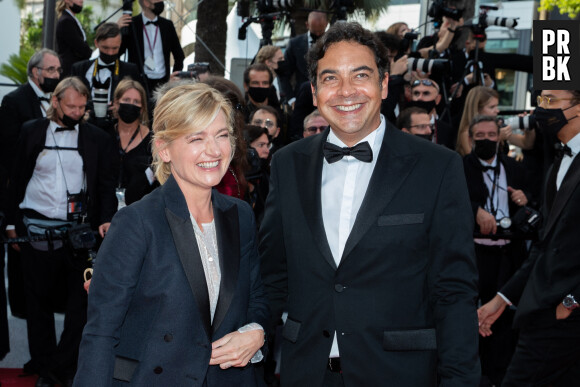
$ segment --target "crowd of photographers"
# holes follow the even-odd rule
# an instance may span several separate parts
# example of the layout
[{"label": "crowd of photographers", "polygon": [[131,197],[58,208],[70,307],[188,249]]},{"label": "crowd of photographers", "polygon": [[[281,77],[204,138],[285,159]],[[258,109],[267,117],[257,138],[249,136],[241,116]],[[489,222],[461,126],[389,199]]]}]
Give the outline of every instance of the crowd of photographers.
[{"label": "crowd of photographers", "polygon": [[[64,42],[58,51],[41,50],[28,63],[29,82],[3,98],[0,114],[2,145],[2,208],[8,215],[7,235],[12,238],[36,235],[22,220],[49,221],[56,217],[42,211],[50,203],[35,201],[33,189],[42,194],[45,181],[55,174],[74,173],[80,194],[94,188],[91,205],[100,197],[101,202],[87,220],[96,227],[108,224],[114,210],[103,204],[116,195],[119,208],[142,197],[158,185],[151,171],[150,127],[155,99],[178,82],[205,82],[224,94],[236,110],[236,155],[217,190],[251,203],[259,225],[268,193],[270,160],[276,151],[290,142],[323,132],[328,124],[314,107],[304,54],[328,27],[327,13],[314,11],[308,15],[307,33],[291,39],[285,51],[273,45],[264,45],[244,73],[244,91],[222,77],[212,76],[208,64],[195,64],[182,71],[184,57],[172,23],[161,17],[162,0],[139,0],[143,13],[133,17],[125,13],[117,23],[106,23],[99,27],[94,44],[100,51],[98,59],[83,58],[65,66]],[[499,67],[532,73],[532,59],[528,56],[485,52],[487,24],[510,26],[510,21],[487,18],[484,11],[476,24],[464,23],[460,11],[437,2],[429,14],[439,22],[437,32],[414,43],[418,36],[402,22],[376,33],[387,49],[390,62],[388,97],[382,101],[381,111],[386,119],[403,131],[462,154],[475,222],[474,242],[480,276],[480,301],[486,304],[521,265],[537,232],[542,180],[557,151],[555,135],[536,131],[536,122],[547,118],[536,112],[501,118],[495,71]],[[40,298],[38,285],[33,295],[22,286],[36,281],[50,287],[39,272],[32,263],[58,249],[52,244],[39,253],[29,246],[24,249],[26,267],[18,267],[18,248],[16,243],[9,253],[10,302],[14,316],[27,317],[32,360],[24,370],[39,374],[49,386],[56,380],[68,385],[72,377],[83,320],[76,321],[68,342],[56,347],[56,340],[42,332],[53,329],[53,322],[39,326],[53,311],[65,311],[71,319],[86,307],[86,302],[65,306],[51,300],[51,289]],[[109,135],[95,140],[111,160],[93,160],[70,140],[67,149],[85,169],[64,173],[55,161],[44,177],[32,166],[24,172],[21,150],[33,147],[21,124],[36,118],[35,128],[53,125],[56,132],[80,125],[84,128],[83,118],[89,122],[87,133],[101,129]],[[511,328],[511,313],[505,313],[494,336],[481,339],[482,372],[492,385],[500,383],[515,347],[516,332]],[[79,12],[79,0],[67,0],[63,3],[64,23]],[[83,208],[88,204],[71,192],[64,181],[67,209],[77,203]],[[99,163],[99,177],[87,185],[91,163]],[[37,305],[46,300],[45,316],[32,315],[30,305]],[[44,146],[42,152],[62,157],[63,148]],[[48,222],[38,235],[51,236],[56,224]],[[16,194],[5,187],[26,177]],[[68,86],[57,80],[70,75],[77,76],[80,82],[69,80]],[[0,339],[0,358],[9,348]],[[59,217],[72,222],[70,209]],[[129,52],[127,63],[118,59],[123,52]],[[58,257],[66,267],[68,257]],[[172,73],[169,64],[171,55],[174,63]],[[79,273],[76,263],[70,272]],[[54,130],[50,138],[57,143]],[[73,288],[79,281],[69,280]]]}]

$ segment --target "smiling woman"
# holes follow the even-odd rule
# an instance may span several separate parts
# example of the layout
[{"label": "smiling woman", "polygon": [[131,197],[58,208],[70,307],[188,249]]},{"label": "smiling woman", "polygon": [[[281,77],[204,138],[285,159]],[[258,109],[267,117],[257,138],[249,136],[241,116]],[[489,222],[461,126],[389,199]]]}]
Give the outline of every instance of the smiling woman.
[{"label": "smiling woman", "polygon": [[81,345],[76,385],[106,386],[120,380],[136,386],[153,385],[255,386],[257,380],[252,363],[262,359],[261,348],[264,344],[264,326],[269,318],[267,300],[262,288],[252,209],[247,203],[219,193],[211,188],[218,184],[225,173],[233,154],[232,108],[220,93],[204,84],[178,86],[170,90],[159,100],[155,110],[153,152],[156,175],[162,186],[139,201],[120,210],[115,217],[99,251],[89,294],[88,320]]}]

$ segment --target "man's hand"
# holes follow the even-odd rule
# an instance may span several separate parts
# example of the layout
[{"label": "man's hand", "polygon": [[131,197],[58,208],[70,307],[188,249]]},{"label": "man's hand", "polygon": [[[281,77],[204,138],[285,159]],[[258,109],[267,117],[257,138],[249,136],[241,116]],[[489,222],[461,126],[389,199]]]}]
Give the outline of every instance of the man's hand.
[{"label": "man's hand", "polygon": [[212,343],[212,353],[209,365],[220,365],[220,368],[225,369],[232,367],[245,367],[254,355],[264,344],[264,331],[260,329],[240,333],[236,331],[230,333],[218,340]]},{"label": "man's hand", "polygon": [[111,224],[110,222],[107,222],[99,226],[98,230],[101,237],[104,238],[109,229]]},{"label": "man's hand", "polygon": [[509,125],[503,126],[505,127],[500,128],[500,132],[499,141],[507,141],[512,134],[512,127]]},{"label": "man's hand", "polygon": [[485,235],[490,234],[495,234],[497,230],[497,223],[495,217],[491,214],[480,207],[479,206],[476,216],[476,221],[480,228],[480,232]]},{"label": "man's hand", "polygon": [[393,75],[401,75],[406,73],[408,69],[408,56],[404,55],[396,61],[391,62],[390,70],[391,70],[390,74]]},{"label": "man's hand", "polygon": [[[10,238],[18,238],[18,236],[15,230],[6,230],[5,232],[7,237]],[[20,251],[20,248],[18,244],[16,243],[14,243],[10,245],[16,251]]]},{"label": "man's hand", "polygon": [[477,310],[479,325],[479,332],[481,336],[486,337],[490,336],[492,333],[491,329],[491,325],[496,321],[503,312],[508,304],[504,300],[501,296],[497,295],[494,298],[484,305]]},{"label": "man's hand", "polygon": [[117,24],[119,28],[121,28],[129,26],[132,21],[132,16],[128,14],[124,14],[117,20]]},{"label": "man's hand", "polygon": [[508,186],[507,188],[510,195],[511,200],[519,206],[523,206],[527,205],[528,201],[527,197],[526,196],[522,190],[517,190],[513,188]]},{"label": "man's hand", "polygon": [[572,310],[570,310],[564,307],[562,303],[559,303],[556,309],[556,316],[557,320],[562,320],[568,318],[572,312]]}]

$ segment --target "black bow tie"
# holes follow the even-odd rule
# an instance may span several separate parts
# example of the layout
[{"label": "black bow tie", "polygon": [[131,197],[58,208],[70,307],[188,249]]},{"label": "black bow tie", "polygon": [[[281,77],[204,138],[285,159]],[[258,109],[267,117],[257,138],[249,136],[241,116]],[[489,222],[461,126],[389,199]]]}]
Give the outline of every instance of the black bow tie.
[{"label": "black bow tie", "polygon": [[113,72],[115,67],[115,63],[109,64],[102,64],[98,63],[97,69],[99,70],[103,69],[107,69],[112,72]]},{"label": "black bow tie", "polygon": [[159,24],[159,20],[154,20],[156,21],[147,21],[145,25],[147,26],[148,25],[152,24],[156,26],[160,25]]},{"label": "black bow tie", "polygon": [[368,142],[364,141],[366,142],[360,143],[353,147],[340,147],[329,142],[325,142],[323,149],[323,154],[326,159],[330,164],[336,162],[340,160],[345,156],[352,156],[359,160],[363,162],[371,162],[373,158],[372,150]]},{"label": "black bow tie", "polygon": [[496,166],[482,165],[482,168],[484,172],[487,171],[492,170],[493,172],[496,168]]},{"label": "black bow tie", "polygon": [[57,129],[56,127],[55,133],[57,132],[68,131],[72,131],[70,130],[74,131],[76,129],[73,127],[58,127]]},{"label": "black bow tie", "polygon": [[43,101],[50,102],[50,99],[45,97],[38,97],[41,102]]},{"label": "black bow tie", "polygon": [[572,157],[572,150],[568,146],[561,143],[556,143],[554,146],[556,150],[556,153],[557,157],[561,158],[565,155]]}]

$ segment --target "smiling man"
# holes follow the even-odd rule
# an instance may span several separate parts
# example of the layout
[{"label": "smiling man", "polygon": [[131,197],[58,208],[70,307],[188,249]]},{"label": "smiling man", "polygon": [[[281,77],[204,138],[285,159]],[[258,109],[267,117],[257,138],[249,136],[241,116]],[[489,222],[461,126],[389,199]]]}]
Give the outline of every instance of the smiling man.
[{"label": "smiling man", "polygon": [[318,135],[290,144],[275,154],[271,166],[271,185],[260,233],[260,249],[264,282],[269,296],[275,323],[285,309],[289,313],[283,332],[281,371],[281,385],[336,386],[426,386],[447,385],[473,386],[479,383],[479,364],[477,355],[476,272],[473,250],[473,220],[460,158],[452,152],[416,137],[407,135],[390,125],[380,113],[381,100],[387,96],[388,75],[386,50],[373,34],[356,23],[334,24],[316,43],[307,56],[314,103],[330,127]]}]

